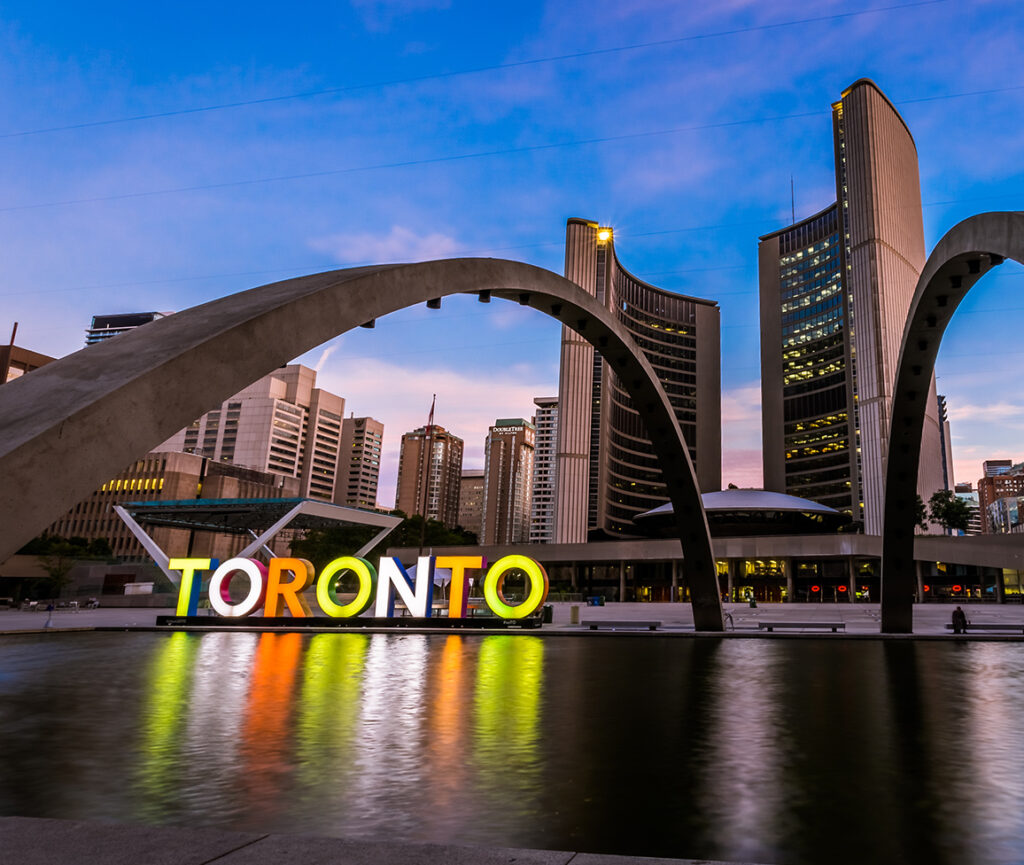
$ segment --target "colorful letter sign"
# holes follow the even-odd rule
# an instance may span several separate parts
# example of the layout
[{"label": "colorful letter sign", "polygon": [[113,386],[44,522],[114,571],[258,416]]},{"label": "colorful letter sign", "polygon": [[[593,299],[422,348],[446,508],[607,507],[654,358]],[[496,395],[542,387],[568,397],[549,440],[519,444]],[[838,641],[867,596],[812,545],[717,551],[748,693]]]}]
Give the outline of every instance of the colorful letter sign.
[{"label": "colorful letter sign", "polygon": [[[254,559],[236,557],[219,564],[217,560],[193,558],[170,559],[169,567],[182,573],[177,610],[179,616],[196,615],[203,571],[214,569],[207,589],[211,608],[220,616],[233,618],[250,616],[262,607],[264,617],[279,618],[286,608],[294,619],[313,615],[304,593],[316,582],[316,602],[326,615],[337,619],[359,616],[373,605],[376,618],[394,617],[396,595],[413,617],[432,617],[435,568],[450,569],[452,574],[448,603],[448,618],[464,618],[468,611],[469,571],[485,569],[486,561],[480,556],[419,557],[413,578],[395,557],[383,557],[377,570],[365,559],[349,556],[332,560],[317,577],[312,563],[299,558],[272,558],[266,566]],[[536,612],[547,598],[548,576],[539,562],[522,555],[509,555],[492,564],[483,580],[484,601],[494,614],[503,619],[522,619]],[[528,586],[525,600],[516,606],[508,603],[502,591],[506,576],[515,569],[525,574]],[[354,597],[344,604],[338,594],[338,583],[343,575],[351,574],[358,584]],[[229,589],[234,579],[244,579],[248,587],[244,598],[236,604]]]}]

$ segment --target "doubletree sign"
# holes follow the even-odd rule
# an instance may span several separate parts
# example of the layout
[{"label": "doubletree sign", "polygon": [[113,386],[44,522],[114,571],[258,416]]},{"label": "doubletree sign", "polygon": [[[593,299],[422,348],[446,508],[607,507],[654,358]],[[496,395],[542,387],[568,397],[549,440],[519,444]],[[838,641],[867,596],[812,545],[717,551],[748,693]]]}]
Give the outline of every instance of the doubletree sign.
[{"label": "doubletree sign", "polygon": [[[447,617],[462,618],[467,614],[470,572],[485,570],[486,564],[482,556],[420,556],[413,579],[395,557],[382,557],[377,568],[365,559],[346,555],[330,562],[317,577],[313,564],[302,558],[272,558],[267,565],[250,558],[233,558],[220,564],[216,560],[195,558],[170,559],[169,567],[182,573],[176,615],[196,616],[203,573],[213,570],[207,590],[212,611],[223,617],[246,617],[262,609],[264,617],[280,617],[286,608],[293,618],[313,615],[303,593],[315,583],[317,603],[325,615],[336,618],[356,617],[373,606],[376,618],[393,618],[397,595],[413,616],[428,618],[433,613],[434,568],[451,569]],[[523,555],[510,555],[497,560],[486,572],[483,583],[484,601],[496,616],[506,619],[522,619],[532,614],[543,604],[548,592],[548,577],[541,564]],[[506,577],[515,571],[525,575],[528,587],[525,600],[515,605],[509,604],[501,591]],[[338,593],[339,581],[348,574],[355,578],[357,585],[355,596],[343,602]],[[234,601],[229,588],[236,578],[245,579],[248,589],[245,599]]]}]

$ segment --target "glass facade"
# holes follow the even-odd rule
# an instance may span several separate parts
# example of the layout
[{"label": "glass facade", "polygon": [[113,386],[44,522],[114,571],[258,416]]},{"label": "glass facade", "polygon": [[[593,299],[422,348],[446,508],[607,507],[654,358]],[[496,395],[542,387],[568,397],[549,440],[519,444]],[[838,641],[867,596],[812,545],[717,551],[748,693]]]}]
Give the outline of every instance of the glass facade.
[{"label": "glass facade", "polygon": [[842,226],[837,205],[779,234],[779,266],[782,336],[780,349],[782,353],[785,466],[785,492],[819,502],[859,519],[859,500],[852,468],[856,463],[857,446],[854,420],[849,415],[852,382],[849,304],[845,288]]}]

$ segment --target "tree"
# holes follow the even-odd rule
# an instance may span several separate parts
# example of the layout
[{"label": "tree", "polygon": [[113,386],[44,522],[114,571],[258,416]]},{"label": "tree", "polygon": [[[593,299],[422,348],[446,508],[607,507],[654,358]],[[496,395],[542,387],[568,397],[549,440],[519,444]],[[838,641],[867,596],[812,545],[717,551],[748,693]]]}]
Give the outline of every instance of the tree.
[{"label": "tree", "polygon": [[[351,555],[372,539],[379,529],[366,526],[336,526],[323,529],[312,529],[307,531],[304,538],[293,542],[291,546],[292,554],[310,560],[318,572],[328,563],[339,556]],[[419,547],[422,531],[425,547],[474,545],[478,542],[476,534],[461,528],[449,529],[437,520],[428,519],[424,528],[422,515],[407,517],[400,511],[394,511],[393,515],[405,517],[399,525],[365,556],[372,561],[385,554],[386,549],[392,547]]]},{"label": "tree", "polygon": [[915,527],[919,529],[923,532],[927,532],[928,528],[928,518],[926,506],[920,494],[916,495],[915,518]]},{"label": "tree", "polygon": [[26,555],[34,555],[38,557],[43,569],[49,577],[50,586],[54,597],[59,597],[69,581],[70,573],[77,561],[84,559],[108,559],[113,555],[109,542],[103,538],[88,540],[79,536],[67,538],[57,535],[44,533],[28,542],[18,553]]},{"label": "tree", "polygon": [[932,521],[938,523],[946,530],[954,530],[967,531],[971,514],[971,509],[967,502],[959,498],[951,490],[938,490],[929,499],[929,514]]}]

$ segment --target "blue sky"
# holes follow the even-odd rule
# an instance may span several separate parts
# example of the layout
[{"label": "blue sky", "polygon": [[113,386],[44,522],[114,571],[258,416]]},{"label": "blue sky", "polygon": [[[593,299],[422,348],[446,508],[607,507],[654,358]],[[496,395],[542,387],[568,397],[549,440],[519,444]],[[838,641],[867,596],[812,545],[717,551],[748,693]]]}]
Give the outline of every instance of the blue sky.
[{"label": "blue sky", "polygon": [[[697,4],[648,0],[491,4],[438,0],[362,0],[330,4],[74,4],[12,1],[0,8],[0,340],[19,322],[18,345],[59,356],[78,349],[93,313],[180,309],[269,281],[347,265],[462,255],[509,257],[561,271],[565,220],[575,215],[615,226],[618,258],[629,271],[656,285],[720,301],[722,328],[724,482],[760,486],[759,340],[756,268],[757,236],[790,222],[790,177],[800,218],[834,201],[830,105],[858,77],[874,78],[905,117],[919,148],[927,247],[958,221],[983,210],[1024,209],[1024,19],[1016,2],[726,2]],[[400,434],[425,421],[432,393],[438,393],[437,421],[466,438],[466,467],[481,467],[485,429],[497,417],[530,415],[533,397],[557,392],[558,327],[528,309],[458,298],[436,313],[417,308],[381,320],[375,330],[346,334],[301,360],[320,369],[321,385],[347,398],[347,410],[384,420],[387,446],[380,502],[390,505]],[[1024,458],[1024,406],[1019,377],[1024,268],[1009,262],[979,285],[958,312],[939,353],[939,387],[950,403],[957,480],[976,480],[983,458]],[[464,348],[446,349],[456,334]]]}]

